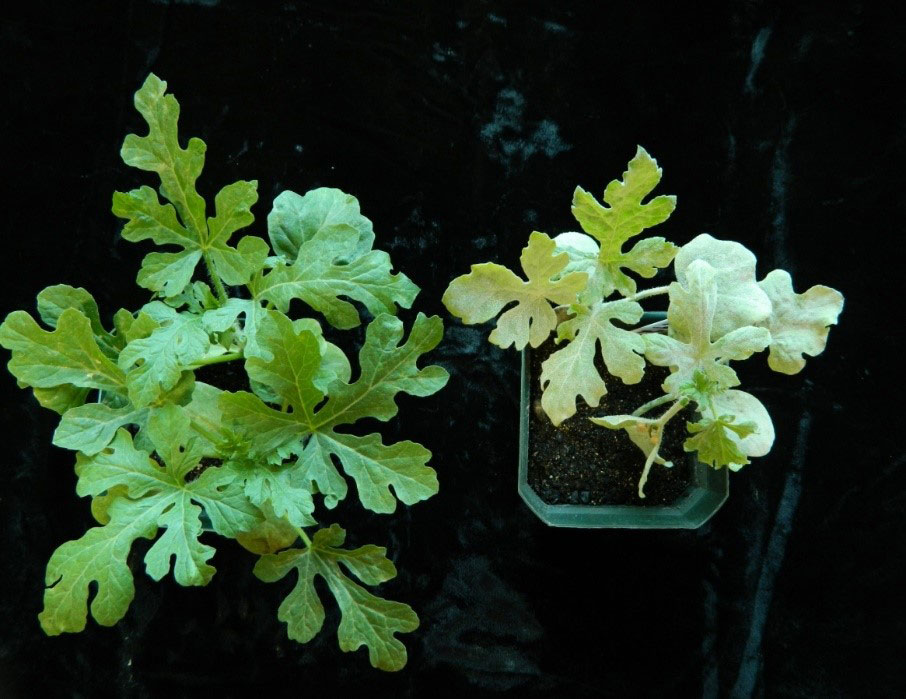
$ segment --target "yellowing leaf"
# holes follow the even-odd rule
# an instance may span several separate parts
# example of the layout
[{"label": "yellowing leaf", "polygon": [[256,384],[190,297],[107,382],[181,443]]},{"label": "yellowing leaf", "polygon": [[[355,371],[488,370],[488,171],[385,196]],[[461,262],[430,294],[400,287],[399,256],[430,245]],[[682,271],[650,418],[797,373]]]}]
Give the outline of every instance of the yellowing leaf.
[{"label": "yellowing leaf", "polygon": [[578,294],[584,289],[588,278],[584,272],[574,272],[556,280],[569,262],[568,254],[555,254],[555,242],[544,233],[533,232],[521,256],[521,264],[528,281],[524,281],[505,267],[492,263],[473,265],[469,274],[458,277],[451,282],[443,297],[443,303],[450,312],[468,324],[481,323],[495,317],[508,303],[517,302],[516,306],[502,314],[489,338],[492,343],[504,348],[513,345],[520,350],[528,344],[537,348],[556,326],[556,315],[550,303],[565,305],[575,302]]},{"label": "yellowing leaf", "polygon": [[596,238],[600,246],[597,263],[599,270],[597,274],[601,288],[602,298],[609,296],[615,289],[628,296],[636,291],[635,282],[621,271],[622,266],[648,277],[653,276],[653,267],[663,267],[669,264],[676,251],[676,247],[660,238],[641,241],[628,254],[622,251],[623,244],[644,230],[665,221],[676,207],[675,196],[660,195],[646,203],[642,203],[660,181],[662,172],[657,163],[643,148],[638,147],[636,154],[629,163],[622,180],[613,180],[607,186],[603,196],[604,206],[580,186],[575,189],[572,211],[585,232]]}]

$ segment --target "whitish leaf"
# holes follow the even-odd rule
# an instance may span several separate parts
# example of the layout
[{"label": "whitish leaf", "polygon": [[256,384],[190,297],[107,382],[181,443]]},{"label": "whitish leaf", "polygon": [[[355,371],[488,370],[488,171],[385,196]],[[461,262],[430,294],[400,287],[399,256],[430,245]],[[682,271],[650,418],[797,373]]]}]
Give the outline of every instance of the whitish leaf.
[{"label": "whitish leaf", "polygon": [[796,374],[805,366],[803,354],[815,357],[824,350],[831,325],[836,324],[843,307],[843,296],[837,290],[821,285],[813,286],[802,294],[796,294],[793,289],[791,277],[785,270],[773,270],[758,285],[769,296],[772,306],[772,313],[762,324],[772,333],[768,363],[773,370],[787,374]]},{"label": "whitish leaf", "polygon": [[739,385],[735,371],[726,365],[725,361],[746,359],[755,352],[764,350],[770,342],[770,334],[766,329],[749,326],[733,330],[712,343],[712,328],[718,296],[717,271],[705,260],[695,260],[686,270],[685,283],[673,282],[669,288],[670,304],[668,315],[672,327],[675,319],[685,331],[677,338],[655,333],[644,333],[645,355],[653,364],[670,367],[672,372],[663,385],[664,390],[672,394],[681,395],[683,387],[692,383],[697,370],[718,390]]},{"label": "whitish leaf", "polygon": [[337,525],[320,530],[314,535],[311,546],[305,549],[292,549],[273,555],[262,556],[253,572],[264,582],[276,582],[295,569],[298,576],[295,587],[279,607],[278,618],[287,623],[288,637],[302,643],[311,640],[323,626],[325,613],[314,584],[315,576],[321,576],[340,607],[341,619],[338,630],[338,640],[341,651],[354,651],[364,645],[368,648],[370,662],[375,668],[391,671],[399,670],[406,664],[407,650],[394,634],[414,631],[418,626],[418,618],[408,605],[377,597],[359,585],[344,573],[343,568],[366,584],[375,585],[395,577],[396,571],[384,548],[370,545],[351,550],[339,548],[345,542],[345,531]]},{"label": "whitish leaf", "polygon": [[556,243],[544,233],[533,232],[519,260],[528,280],[524,281],[508,269],[498,264],[488,263],[473,265],[469,274],[458,277],[451,282],[443,297],[443,302],[449,312],[470,324],[486,322],[498,314],[504,307],[513,302],[518,304],[502,314],[488,339],[504,349],[512,344],[521,351],[527,344],[537,348],[556,326],[556,314],[550,304],[573,304],[588,281],[585,272],[574,272],[560,277],[570,260],[566,253],[555,254]]},{"label": "whitish leaf", "polygon": [[274,251],[285,257],[288,262],[295,262],[304,243],[314,238],[324,231],[356,231],[356,243],[351,245],[349,255],[337,261],[347,264],[367,253],[372,247],[374,236],[371,220],[361,215],[358,199],[335,188],[318,188],[301,195],[285,190],[274,199],[272,211],[268,216],[268,234]]},{"label": "whitish leaf", "polygon": [[571,340],[565,347],[553,353],[543,362],[540,380],[543,391],[541,402],[544,410],[555,426],[576,413],[576,397],[582,397],[589,406],[596,407],[607,391],[605,383],[594,364],[599,349],[609,373],[620,378],[627,384],[639,383],[643,375],[645,362],[641,355],[645,349],[644,342],[639,334],[614,326],[611,321],[617,320],[630,324],[638,322],[643,312],[640,304],[625,300],[613,302],[599,302],[589,309],[579,308],[575,317],[563,322],[558,330],[559,337]]},{"label": "whitish leaf", "polygon": [[[714,270],[714,280],[716,288],[716,299],[710,339],[716,339],[735,329],[758,324],[771,314],[771,301],[764,291],[756,282],[756,259],[753,253],[738,242],[718,240],[707,234],[701,234],[685,245],[681,247],[675,258],[674,266],[677,282],[686,285],[688,267],[696,260],[707,262]],[[690,320],[671,312],[668,319],[673,333],[682,339],[688,339],[690,331]]]}]

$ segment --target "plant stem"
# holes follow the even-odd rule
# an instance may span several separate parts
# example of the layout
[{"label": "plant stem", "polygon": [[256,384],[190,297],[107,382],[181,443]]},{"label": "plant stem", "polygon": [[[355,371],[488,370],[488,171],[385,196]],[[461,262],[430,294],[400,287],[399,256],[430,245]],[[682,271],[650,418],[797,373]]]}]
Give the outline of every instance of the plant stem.
[{"label": "plant stem", "polygon": [[205,250],[203,253],[203,258],[210,278],[214,287],[215,292],[220,302],[221,306],[226,304],[228,300],[228,295],[219,277],[215,272],[212,261],[208,252]]},{"label": "plant stem", "polygon": [[203,437],[215,446],[224,440],[216,434],[199,424],[195,420],[191,420],[190,423],[191,427]]},{"label": "plant stem", "polygon": [[657,441],[647,458],[645,464],[638,486],[638,495],[640,499],[645,499],[644,489],[651,467],[657,458],[662,439],[664,427],[669,420],[685,407],[684,401],[678,400],[657,420],[656,424],[652,426],[652,434],[656,436]]},{"label": "plant stem", "polygon": [[659,287],[656,287],[638,292],[626,298],[627,301],[638,301],[649,297],[666,293],[669,291],[669,286],[663,286]]},{"label": "plant stem", "polygon": [[296,532],[302,540],[307,549],[312,547],[312,543],[310,539],[301,527],[293,526]]},{"label": "plant stem", "polygon": [[200,360],[194,363],[189,369],[196,369],[205,366],[228,362],[244,358],[242,352],[232,352],[219,355],[206,359]]},{"label": "plant stem", "polygon": [[672,396],[665,394],[644,404],[630,414],[637,417],[673,399]]}]

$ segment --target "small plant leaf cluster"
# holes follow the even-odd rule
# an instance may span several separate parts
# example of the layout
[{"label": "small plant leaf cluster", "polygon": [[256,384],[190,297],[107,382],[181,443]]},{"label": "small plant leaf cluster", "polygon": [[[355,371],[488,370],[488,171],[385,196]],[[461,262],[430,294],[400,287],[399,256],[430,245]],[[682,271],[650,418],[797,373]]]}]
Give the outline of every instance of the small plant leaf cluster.
[{"label": "small plant leaf cluster", "polygon": [[[442,300],[449,311],[467,323],[489,322],[509,304],[517,303],[501,314],[488,340],[503,348],[538,347],[554,333],[554,342],[561,346],[541,364],[542,408],[555,426],[574,415],[578,398],[597,408],[607,392],[607,383],[594,364],[599,356],[608,373],[629,385],[640,382],[648,363],[671,368],[662,386],[664,395],[639,407],[631,415],[607,415],[590,419],[609,429],[622,429],[644,454],[645,462],[638,489],[640,498],[652,464],[673,465],[658,456],[664,425],[690,403],[696,405],[699,420],[686,423],[689,434],[683,447],[711,466],[736,470],[770,450],[774,439],[774,426],[763,404],[751,394],[736,388],[741,382],[730,364],[767,349],[770,369],[792,375],[805,367],[804,355],[815,356],[824,350],[830,325],[835,324],[844,304],[840,292],[820,284],[798,295],[787,272],[777,269],[758,281],[755,256],[741,244],[701,234],[680,248],[661,237],[644,237],[625,250],[628,242],[649,228],[665,221],[675,208],[675,197],[660,195],[647,200],[663,173],[649,153],[639,147],[622,178],[608,183],[601,202],[580,187],[574,191],[572,212],[584,232],[567,232],[554,237],[533,231],[520,259],[525,280],[498,263],[474,264],[469,273],[452,280]],[[642,300],[664,294],[670,299],[665,328],[636,327],[643,316]],[[676,282],[640,291],[633,276],[651,278],[672,263]],[[666,405],[657,418],[645,415]]]},{"label": "small plant leaf cluster", "polygon": [[[125,616],[135,591],[128,555],[137,538],[154,540],[144,557],[145,571],[156,581],[171,573],[180,585],[205,586],[215,573],[209,532],[234,539],[259,557],[253,573],[266,583],[295,572],[298,583],[277,611],[291,638],[304,643],[320,631],[326,615],[313,580],[321,576],[340,607],[339,645],[346,652],[366,645],[372,666],[394,671],[406,664],[406,650],[395,634],[414,631],[419,621],[410,606],[380,598],[367,589],[397,575],[383,547],[344,548],[346,533],[339,525],[319,526],[315,504],[331,509],[348,494],[348,478],[353,478],[362,506],[377,513],[393,513],[399,501],[410,505],[435,495],[439,485],[426,448],[409,440],[385,445],[380,434],[352,434],[343,429],[367,417],[387,422],[397,414],[397,395],[429,396],[442,388],[449,377],[442,367],[417,365],[442,339],[442,319],[418,314],[407,336],[396,310],[410,307],[419,289],[403,274],[393,272],[389,255],[373,248],[374,232],[354,197],[330,188],[278,195],[268,219],[268,240],[246,234],[233,245],[231,236],[252,223],[258,184],[244,180],[226,186],[215,195],[213,216],[194,187],[204,165],[205,143],[193,137],[183,149],[177,136],[178,104],[161,80],[151,74],[135,96],[135,105],[150,127],[147,136],[128,135],[120,152],[125,163],[159,175],[159,190],[146,186],[113,196],[113,213],[126,220],[122,237],[168,247],[145,256],[136,281],[153,295],[138,311],[118,310],[107,329],[92,296],[85,289],[56,285],[38,294],[38,314],[46,329],[27,312],[13,311],[0,326],[0,344],[13,354],[8,366],[22,388],[30,387],[39,403],[61,415],[53,444],[76,452],[77,494],[92,498],[91,511],[98,524],[78,539],[62,544],[49,559],[41,625],[49,635],[84,630],[89,608],[97,623],[110,626]],[[287,315],[294,299],[317,311],[336,329],[350,329],[362,323],[356,301],[372,316],[359,354],[357,375],[345,353],[325,337],[319,320]],[[230,392],[195,378],[197,369],[227,362],[244,364],[248,390]],[[205,271],[210,284],[197,278]]]}]

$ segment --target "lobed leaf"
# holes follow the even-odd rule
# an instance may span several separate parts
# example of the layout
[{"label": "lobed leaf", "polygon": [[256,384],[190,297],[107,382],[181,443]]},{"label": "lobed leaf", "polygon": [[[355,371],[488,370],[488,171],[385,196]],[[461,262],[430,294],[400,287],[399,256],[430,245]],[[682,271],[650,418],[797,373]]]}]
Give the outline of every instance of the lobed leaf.
[{"label": "lobed leaf", "polygon": [[291,265],[281,262],[252,286],[256,299],[273,302],[281,311],[286,312],[292,299],[299,299],[323,314],[330,324],[341,329],[356,327],[361,322],[356,307],[341,298],[346,297],[362,303],[374,317],[382,313],[396,314],[397,306],[409,308],[419,289],[402,273],[393,274],[389,255],[383,251],[373,250],[362,251],[361,232],[350,226],[327,226],[321,228],[310,238],[304,239],[299,248],[298,257]]},{"label": "lobed leaf", "polygon": [[286,317],[274,313],[263,323],[259,339],[273,357],[269,362],[256,357],[246,361],[249,377],[268,387],[288,411],[278,410],[265,404],[258,396],[245,392],[224,395],[219,403],[227,423],[251,441],[253,455],[263,455],[307,441],[297,463],[308,482],[315,483],[330,507],[346,495],[346,484],[332,463],[335,456],[348,474],[355,479],[363,505],[379,512],[393,512],[396,501],[390,494],[391,485],[400,501],[410,505],[437,492],[436,474],[425,465],[430,455],[422,446],[407,442],[384,446],[376,434],[362,438],[336,432],[335,428],[369,417],[387,421],[397,413],[396,395],[402,392],[418,396],[430,395],[446,385],[447,373],[439,367],[418,368],[418,359],[437,345],[442,337],[441,319],[418,314],[406,343],[402,343],[403,323],[391,315],[381,315],[370,324],[359,357],[361,370],[358,378],[350,384],[340,375],[330,384],[329,396],[322,406],[325,391],[315,383],[323,360],[316,336],[306,329],[296,330]]},{"label": "lobed leaf", "polygon": [[194,187],[203,168],[206,146],[200,139],[191,138],[185,150],[180,146],[178,136],[179,105],[175,98],[166,92],[167,83],[151,74],[135,96],[135,105],[149,126],[148,136],[127,135],[120,153],[126,164],[157,173],[161,180],[160,193],[171,203],[162,205],[152,187],[144,186],[126,193],[115,192],[112,213],[127,220],[122,236],[129,241],[152,239],[157,245],[175,245],[183,249],[176,252],[153,252],[144,257],[137,283],[170,299],[181,294],[190,281],[198,262],[206,253],[215,274],[229,285],[247,284],[263,266],[268,253],[267,243],[261,238],[245,236],[235,248],[228,245],[228,238],[236,231],[253,222],[250,208],[257,200],[257,181],[239,181],[222,188],[215,198],[215,216],[205,220],[206,204]]},{"label": "lobed leaf", "polygon": [[768,363],[772,370],[787,374],[796,374],[805,366],[804,355],[816,356],[824,350],[831,325],[835,324],[843,306],[843,296],[837,290],[821,285],[813,286],[802,294],[796,294],[793,289],[791,277],[785,270],[773,270],[758,285],[768,296],[772,305],[772,313],[762,324],[771,332],[771,340]]},{"label": "lobed leaf", "polygon": [[533,232],[519,259],[528,281],[524,281],[508,269],[495,263],[473,265],[469,274],[458,277],[451,282],[442,299],[448,311],[468,324],[487,322],[513,301],[518,304],[502,314],[489,338],[491,342],[503,348],[513,345],[520,351],[528,344],[537,348],[556,326],[556,315],[550,304],[573,304],[586,285],[589,276],[584,272],[573,272],[563,275],[570,257],[564,253],[556,254],[556,243],[544,233]]},{"label": "lobed leaf", "polygon": [[582,397],[589,406],[596,407],[607,392],[605,383],[594,364],[600,346],[600,352],[609,373],[620,378],[627,384],[639,383],[643,375],[645,362],[641,355],[645,350],[644,342],[639,334],[614,326],[611,321],[617,320],[629,324],[637,322],[642,316],[642,307],[637,303],[623,299],[613,302],[598,302],[589,309],[577,308],[577,316],[562,322],[558,331],[561,338],[569,338],[569,343],[562,349],[555,351],[543,362],[540,380],[543,392],[541,400],[542,407],[555,426],[576,413],[576,397]]},{"label": "lobed leaf", "polygon": [[138,408],[145,407],[176,386],[184,370],[204,357],[210,345],[210,339],[203,326],[202,318],[188,313],[179,313],[160,302],[153,302],[145,306],[144,311],[152,317],[159,326],[145,338],[131,340],[120,353],[119,366],[126,371],[130,401]]},{"label": "lobed leaf", "polygon": [[300,250],[305,243],[323,233],[338,231],[342,233],[352,231],[356,232],[356,243],[351,246],[350,255],[339,260],[347,264],[370,251],[374,240],[372,222],[361,214],[358,200],[353,196],[345,193],[338,189],[322,187],[314,189],[301,196],[291,191],[281,192],[274,200],[272,210],[268,217],[268,234],[274,251],[292,264],[300,257]]},{"label": "lobed leaf", "polygon": [[370,545],[351,550],[339,548],[345,542],[345,531],[336,524],[316,532],[307,549],[291,549],[277,554],[263,555],[254,568],[255,575],[265,582],[276,582],[293,570],[297,572],[297,584],[279,607],[278,618],[287,623],[288,637],[303,643],[312,639],[322,628],[326,615],[314,584],[316,576],[321,576],[336,600],[342,614],[337,636],[342,651],[354,651],[364,645],[368,648],[370,662],[373,667],[389,671],[399,670],[406,664],[407,655],[405,647],[394,634],[414,631],[418,626],[418,618],[408,605],[377,597],[356,583],[342,571],[343,567],[366,584],[375,585],[395,577],[396,571],[384,548]]},{"label": "lobed leaf", "polygon": [[74,398],[76,393],[70,386],[86,389],[98,389],[125,395],[126,377],[122,370],[101,351],[88,318],[76,308],[66,308],[57,317],[56,327],[52,332],[44,331],[26,311],[13,311],[0,326],[0,345],[13,352],[8,368],[21,384],[42,389],[58,389],[63,386],[68,387],[51,395],[45,392],[43,396],[47,402],[61,408],[64,402]]},{"label": "lobed leaf", "polygon": [[683,330],[679,338],[649,332],[644,335],[645,355],[653,364],[670,367],[672,372],[662,386],[670,394],[680,395],[685,387],[694,382],[697,371],[717,391],[739,385],[735,371],[725,364],[726,360],[740,360],[766,348],[770,342],[770,333],[763,328],[749,326],[738,328],[722,336],[713,344],[711,340],[718,295],[717,271],[705,260],[694,260],[685,272],[685,283],[673,282],[669,288],[670,303],[668,318],[672,329],[675,320]]}]

